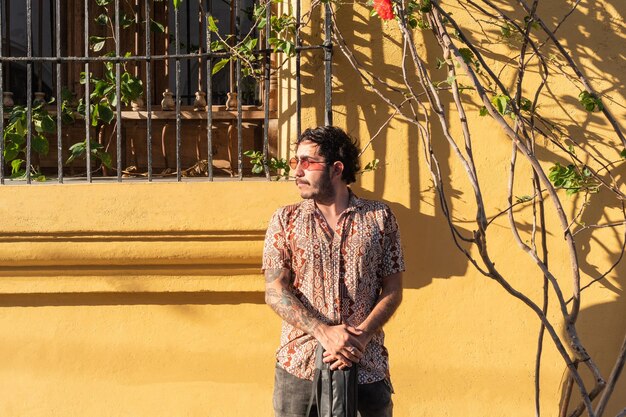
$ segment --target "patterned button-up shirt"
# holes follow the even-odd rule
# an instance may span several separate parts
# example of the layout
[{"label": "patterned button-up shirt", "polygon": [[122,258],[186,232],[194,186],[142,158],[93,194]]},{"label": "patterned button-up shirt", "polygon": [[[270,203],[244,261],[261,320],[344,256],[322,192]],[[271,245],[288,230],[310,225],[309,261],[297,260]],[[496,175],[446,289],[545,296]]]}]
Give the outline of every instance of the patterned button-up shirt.
[{"label": "patterned button-up shirt", "polygon": [[[382,287],[383,277],[405,270],[397,223],[389,207],[383,203],[360,199],[351,192],[348,208],[340,215],[334,232],[330,227],[312,199],[278,209],[272,217],[266,234],[263,259],[263,269],[287,268],[291,270],[291,290],[304,306],[321,321],[329,325],[342,323],[356,327],[366,319],[376,304]],[[293,375],[303,379],[313,379],[316,339],[283,320],[280,346],[277,352],[277,364]],[[380,330],[373,335],[359,364],[358,380],[360,384],[376,382],[388,377],[388,354],[384,344],[384,332]]]}]

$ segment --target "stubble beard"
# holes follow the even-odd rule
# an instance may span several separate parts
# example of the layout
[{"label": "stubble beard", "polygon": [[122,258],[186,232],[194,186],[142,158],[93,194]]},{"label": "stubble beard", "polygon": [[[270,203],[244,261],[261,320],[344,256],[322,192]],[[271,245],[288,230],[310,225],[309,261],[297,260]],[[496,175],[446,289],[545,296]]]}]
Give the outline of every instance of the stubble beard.
[{"label": "stubble beard", "polygon": [[[329,203],[333,201],[336,195],[329,173],[326,169],[323,176],[321,176],[316,190],[312,190],[308,192],[302,192],[300,196],[304,199],[312,199],[317,202],[322,203]],[[312,184],[308,183],[309,187]]]}]

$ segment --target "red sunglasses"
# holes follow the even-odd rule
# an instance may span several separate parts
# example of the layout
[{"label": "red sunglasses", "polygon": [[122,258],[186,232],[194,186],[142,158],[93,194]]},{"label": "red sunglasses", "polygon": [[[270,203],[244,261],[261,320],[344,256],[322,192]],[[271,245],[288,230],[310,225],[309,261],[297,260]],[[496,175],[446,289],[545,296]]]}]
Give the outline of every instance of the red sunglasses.
[{"label": "red sunglasses", "polygon": [[[328,163],[324,161],[315,161],[307,159],[299,159],[294,157],[289,160],[289,165],[291,169],[296,169],[300,165],[303,170],[323,170],[325,165]],[[313,166],[318,167],[313,169]]]}]

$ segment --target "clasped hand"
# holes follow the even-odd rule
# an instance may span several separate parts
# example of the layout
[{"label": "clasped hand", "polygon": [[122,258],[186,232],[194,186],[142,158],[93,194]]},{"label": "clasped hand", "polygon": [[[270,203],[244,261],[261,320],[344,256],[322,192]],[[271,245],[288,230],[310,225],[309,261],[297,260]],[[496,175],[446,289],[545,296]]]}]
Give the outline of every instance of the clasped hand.
[{"label": "clasped hand", "polygon": [[354,363],[359,363],[363,356],[367,345],[371,338],[364,330],[342,324],[333,326],[325,326],[318,339],[325,349],[323,363],[330,363],[330,370],[343,369],[349,367]]}]

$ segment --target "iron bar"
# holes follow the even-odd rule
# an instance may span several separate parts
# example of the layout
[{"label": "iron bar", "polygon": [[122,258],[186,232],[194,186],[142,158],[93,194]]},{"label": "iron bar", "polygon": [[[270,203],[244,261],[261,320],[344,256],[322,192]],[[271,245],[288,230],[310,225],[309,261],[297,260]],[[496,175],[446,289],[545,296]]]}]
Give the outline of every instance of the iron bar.
[{"label": "iron bar", "polygon": [[325,125],[332,126],[333,122],[332,113],[332,52],[331,29],[332,28],[330,3],[326,2],[325,5],[325,35],[324,48],[325,76]]},{"label": "iron bar", "polygon": [[[270,177],[268,159],[269,161],[269,112],[270,90],[270,71],[271,69],[270,54],[269,52],[265,54],[265,61],[264,66],[265,70],[264,79],[264,118],[263,141],[263,163],[266,177],[269,181]],[[265,49],[270,49],[270,43],[269,39],[271,35],[270,31],[271,25],[268,23],[271,22],[271,0],[266,0],[266,22],[268,22],[266,25]]]},{"label": "iron bar", "polygon": [[[56,58],[58,57],[10,57],[6,56],[0,57],[0,62],[40,62],[38,61],[69,63],[76,62],[80,63],[95,62],[126,62],[145,61],[149,59],[153,61],[158,60],[176,59],[209,58],[220,58],[232,56],[231,52],[203,52],[199,53],[183,53],[167,55],[151,55],[150,58],[140,55],[132,55],[115,57],[111,56],[71,56]],[[313,46],[304,46],[295,48],[296,51],[325,50],[327,47],[324,45],[315,45]],[[257,55],[262,56],[266,53],[273,52],[273,49],[262,48],[253,52]]]},{"label": "iron bar", "polygon": [[[243,148],[242,125],[242,100],[243,98],[241,90],[241,60],[237,60],[235,65],[236,71],[236,82],[237,104],[237,141],[238,145],[237,149],[238,165],[238,176],[239,180],[243,180]],[[235,18],[235,41],[237,45],[240,41],[240,23],[239,0],[234,0]]]},{"label": "iron bar", "polygon": [[[90,71],[88,60],[85,64],[85,111],[85,134],[86,148],[85,146],[86,169],[87,179],[90,184],[92,182],[91,163],[91,149],[90,126],[91,121],[90,102],[90,94],[89,90],[90,82]],[[87,58],[89,54],[89,12],[88,8],[89,0],[85,0],[84,5],[84,54]]]},{"label": "iron bar", "polygon": [[[122,148],[121,143],[122,139],[121,132],[122,128],[121,105],[122,100],[121,91],[121,63],[116,62],[115,67],[116,73],[115,77],[116,87],[116,127],[115,125],[116,133],[116,151],[117,161],[116,165],[117,169],[117,181],[121,183],[122,177]],[[120,57],[120,46],[121,42],[120,33],[120,7],[119,0],[115,0],[115,56]]]},{"label": "iron bar", "polygon": [[[61,76],[62,66],[60,62],[57,62],[56,67],[56,98],[57,120],[57,158],[58,182],[63,184],[63,156],[62,152],[63,148],[62,133],[62,97]],[[56,33],[55,42],[56,56],[58,59],[61,55],[61,22],[60,24],[61,16],[61,8],[60,4],[61,0],[55,0],[55,21]]]},{"label": "iron bar", "polygon": [[146,93],[145,91],[147,116],[146,125],[146,138],[148,181],[152,182],[152,112],[151,63],[150,57],[151,51],[151,19],[150,2],[149,0],[145,0],[145,36],[146,70]]},{"label": "iron bar", "polygon": [[301,123],[301,53],[302,49],[300,32],[301,22],[301,0],[296,0],[296,31],[295,35],[296,57],[296,126],[297,138],[299,138],[302,132]]},{"label": "iron bar", "polygon": [[[49,0],[48,3],[49,10],[50,26],[49,40],[50,42],[50,55],[53,56],[56,43],[56,37],[53,33],[51,28],[56,28],[56,8],[53,6],[56,4],[56,0]],[[54,73],[56,69],[51,64],[50,69],[51,73]]]},{"label": "iron bar", "polygon": [[[213,102],[212,93],[213,88],[212,75],[212,59],[210,58],[211,48],[212,34],[209,28],[207,16],[205,12],[206,49],[209,54],[206,60],[207,66],[207,165],[208,173],[207,173],[209,181],[213,181],[213,176],[212,133],[213,115],[212,106]],[[212,16],[212,0],[207,0],[207,8],[209,16]]]},{"label": "iron bar", "polygon": [[[43,0],[39,0],[38,3],[39,12],[38,13],[38,34],[37,38],[38,42],[37,47],[38,45],[38,56],[43,56],[43,38],[42,34],[43,30],[42,24],[44,11],[43,10]],[[43,90],[43,81],[42,77],[43,69],[42,70],[43,63],[39,62],[37,66],[37,72],[38,82],[37,91],[42,92]]]},{"label": "iron bar", "polygon": [[[7,0],[4,2],[5,8],[6,24],[4,40],[7,49],[6,54],[7,57],[10,57],[12,53],[11,42],[11,20],[10,18],[11,14],[11,10],[10,6],[11,2]],[[11,67],[10,62],[6,69],[6,83],[8,87],[7,90],[10,91],[11,89]]]},{"label": "iron bar", "polygon": [[[0,63],[0,100],[3,100],[0,104],[0,184],[4,184],[4,163],[5,165],[4,156],[4,82],[3,63]],[[4,9],[3,11],[4,2],[0,1],[0,59],[3,55],[4,49],[4,43],[7,42],[3,32],[4,28]]]},{"label": "iron bar", "polygon": [[[25,172],[27,184],[31,184],[31,172],[30,172],[32,153],[32,75],[32,62],[27,62],[27,95],[26,99],[27,103],[27,130],[26,153],[26,163]],[[27,0],[26,4],[27,20],[26,26],[27,36],[27,56],[32,58],[32,0]]]},{"label": "iron bar", "polygon": [[[186,9],[186,23],[185,27],[186,41],[186,45],[187,53],[191,53],[191,36],[190,25],[191,19],[190,12],[191,14],[190,5],[191,1],[184,2]],[[191,64],[190,60],[186,60],[185,63],[186,68],[187,80],[186,96],[193,95],[192,89],[191,74]]]},{"label": "iron bar", "polygon": [[[181,182],[182,176],[181,157],[180,153],[181,143],[181,133],[180,100],[180,59],[176,58],[175,64],[176,72],[175,70],[176,110],[176,175],[177,181]],[[176,55],[180,54],[179,29],[179,12],[178,7],[175,7],[175,47]]]}]

